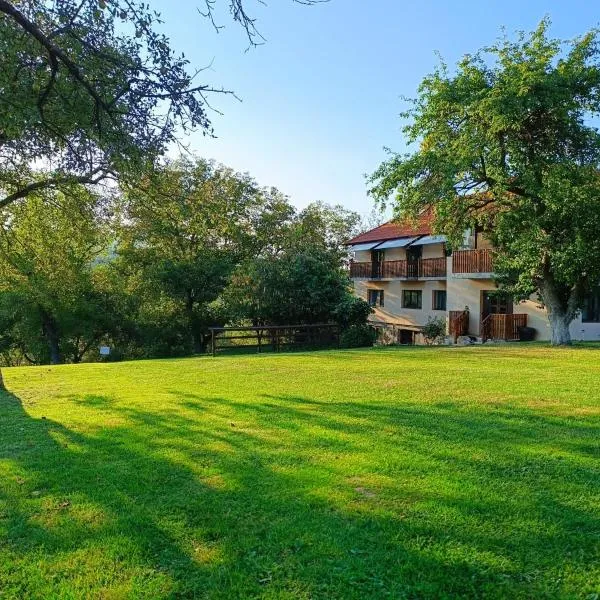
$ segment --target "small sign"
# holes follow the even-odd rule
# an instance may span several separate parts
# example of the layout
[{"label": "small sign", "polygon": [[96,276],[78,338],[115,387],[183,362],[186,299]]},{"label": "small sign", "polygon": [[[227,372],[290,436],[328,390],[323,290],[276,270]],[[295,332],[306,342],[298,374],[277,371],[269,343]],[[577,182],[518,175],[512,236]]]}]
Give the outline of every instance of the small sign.
[{"label": "small sign", "polygon": [[102,346],[99,348],[99,352],[101,356],[106,356],[110,355],[110,347],[106,346]]}]

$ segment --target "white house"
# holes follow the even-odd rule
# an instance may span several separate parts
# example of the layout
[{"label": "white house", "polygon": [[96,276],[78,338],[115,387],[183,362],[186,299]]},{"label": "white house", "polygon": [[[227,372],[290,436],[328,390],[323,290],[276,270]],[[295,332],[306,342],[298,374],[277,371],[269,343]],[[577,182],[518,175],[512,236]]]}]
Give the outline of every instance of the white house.
[{"label": "white house", "polygon": [[[545,309],[534,298],[520,303],[493,293],[497,288],[493,279],[490,245],[482,234],[465,235],[465,247],[450,254],[447,250],[445,237],[432,234],[432,214],[426,213],[414,224],[389,222],[349,240],[348,245],[353,254],[350,271],[356,295],[368,301],[374,307],[373,322],[390,326],[400,343],[422,343],[421,328],[430,317],[443,317],[447,322],[450,333],[509,340],[519,339],[520,327],[534,328],[536,340],[550,340],[550,328]],[[571,325],[571,333],[573,340],[600,341],[600,292],[586,298],[584,309]]]}]

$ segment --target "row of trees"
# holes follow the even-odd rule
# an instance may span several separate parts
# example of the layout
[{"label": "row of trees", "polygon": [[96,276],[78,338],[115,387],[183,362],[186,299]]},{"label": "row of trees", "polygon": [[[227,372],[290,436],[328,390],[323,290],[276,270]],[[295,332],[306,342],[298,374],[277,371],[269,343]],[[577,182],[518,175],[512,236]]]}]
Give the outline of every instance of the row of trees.
[{"label": "row of trees", "polygon": [[371,308],[351,296],[344,264],[344,240],[353,234],[360,220],[355,213],[318,203],[298,212],[278,190],[260,188],[252,178],[206,160],[182,160],[170,162],[124,186],[118,193],[107,189],[93,191],[79,184],[38,192],[3,209],[0,236],[0,346],[5,364],[76,362],[98,356],[99,344],[112,345],[120,356],[134,357],[178,355],[206,351],[208,326],[246,323],[255,325],[338,322],[354,335],[370,340],[364,324]]},{"label": "row of trees", "polygon": [[[27,229],[34,227],[35,217],[25,218],[27,211],[44,210],[47,203],[75,208],[78,199],[89,200],[86,192],[76,185],[94,185],[108,180],[131,181],[141,172],[152,170],[170,145],[177,144],[186,131],[197,130],[212,136],[207,97],[212,94],[226,92],[201,81],[203,69],[193,65],[173,47],[170,40],[160,30],[161,16],[144,2],[132,0],[63,0],[52,2],[41,0],[0,0],[0,208],[10,207],[4,215],[3,249],[15,242],[45,253],[44,243],[26,236]],[[26,305],[9,301],[6,294],[13,293],[21,300],[26,290],[35,291],[39,274],[26,265],[30,261],[24,248],[19,257],[5,255],[3,268],[14,285],[4,294],[2,316],[8,328],[2,328],[2,339],[13,338],[15,329],[21,328],[24,334],[42,326],[46,336],[50,336],[59,313],[58,302],[50,319],[33,294],[38,310],[37,323],[31,310],[26,318],[17,318]],[[244,0],[211,1],[206,3],[207,17],[217,27],[213,9],[228,8],[232,18],[245,30],[251,45],[261,38],[255,21],[246,9]],[[35,232],[43,237],[61,237],[59,226]],[[100,211],[97,206],[83,203],[80,213]],[[320,0],[295,0],[300,4],[313,5]],[[31,200],[32,206],[13,206]],[[70,292],[60,290],[65,300]],[[54,278],[49,278],[48,285],[55,285]],[[41,262],[54,260],[45,255]],[[0,389],[4,387],[0,369]],[[55,347],[51,354],[61,351]]]}]

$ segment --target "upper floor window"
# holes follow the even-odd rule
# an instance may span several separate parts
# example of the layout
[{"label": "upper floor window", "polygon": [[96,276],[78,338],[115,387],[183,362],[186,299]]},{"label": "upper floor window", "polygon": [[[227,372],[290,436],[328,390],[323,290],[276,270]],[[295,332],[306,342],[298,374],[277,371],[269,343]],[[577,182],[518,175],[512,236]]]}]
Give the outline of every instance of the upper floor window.
[{"label": "upper floor window", "polygon": [[422,309],[422,290],[403,290],[402,295],[402,304],[403,308]]},{"label": "upper floor window", "polygon": [[384,291],[377,289],[368,289],[368,301],[369,305],[373,307],[377,306],[384,307]]},{"label": "upper floor window", "polygon": [[446,290],[434,290],[433,293],[432,310],[446,311],[447,298],[447,294]]},{"label": "upper floor window", "polygon": [[597,290],[585,297],[582,312],[582,321],[585,323],[596,323],[600,322],[600,290]]}]

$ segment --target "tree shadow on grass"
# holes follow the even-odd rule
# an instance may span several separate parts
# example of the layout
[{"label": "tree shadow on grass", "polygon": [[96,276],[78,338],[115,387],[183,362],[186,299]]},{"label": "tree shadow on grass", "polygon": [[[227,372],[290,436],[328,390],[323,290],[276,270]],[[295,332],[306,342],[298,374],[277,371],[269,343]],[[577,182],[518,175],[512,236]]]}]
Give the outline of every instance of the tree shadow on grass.
[{"label": "tree shadow on grass", "polygon": [[[5,393],[0,399],[0,474],[0,554],[0,588],[7,597],[284,597],[294,598],[567,597],[572,591],[594,592],[599,570],[592,568],[600,527],[590,494],[599,492],[597,468],[589,461],[596,428],[592,420],[578,422],[574,441],[572,423],[538,418],[533,414],[479,413],[447,405],[437,406],[331,403],[295,396],[267,396],[247,403],[174,391],[178,407],[150,412],[120,405],[117,399],[98,396],[74,398],[82,409],[98,412],[98,425],[81,432],[51,420],[31,418],[17,397]],[[539,456],[539,435],[547,436],[562,458],[554,462]],[[103,426],[107,413],[114,417],[111,426]]]}]

